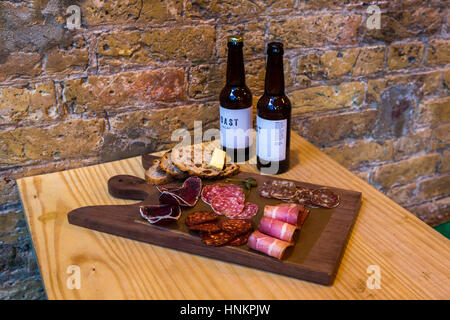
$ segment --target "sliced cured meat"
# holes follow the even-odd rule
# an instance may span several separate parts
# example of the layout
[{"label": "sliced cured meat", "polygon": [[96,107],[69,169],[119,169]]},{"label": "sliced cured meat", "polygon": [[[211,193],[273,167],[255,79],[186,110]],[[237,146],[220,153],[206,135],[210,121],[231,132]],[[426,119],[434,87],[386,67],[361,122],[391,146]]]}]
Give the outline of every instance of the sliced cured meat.
[{"label": "sliced cured meat", "polygon": [[[196,203],[201,192],[202,182],[200,178],[195,176],[192,176],[185,180],[182,186],[179,188],[168,189],[163,187],[157,188],[161,193],[160,197],[160,201],[168,201],[171,205],[175,198],[181,206],[186,206],[193,207]],[[167,196],[168,193],[172,197]]]},{"label": "sliced cured meat", "polygon": [[252,232],[252,230],[248,232],[238,236],[232,239],[227,245],[232,246],[241,246],[247,244],[249,238]]},{"label": "sliced cured meat", "polygon": [[234,236],[237,236],[248,232],[252,230],[254,228],[253,227],[250,221],[244,220],[231,219],[227,219],[220,222],[220,228],[224,231]]},{"label": "sliced cured meat", "polygon": [[219,195],[220,187],[220,186],[216,184],[214,185],[208,185],[204,186],[202,191],[201,196],[202,199],[205,203],[210,204],[211,200],[217,195]]},{"label": "sliced cured meat", "polygon": [[236,185],[232,184],[227,184],[229,185],[222,185],[220,188],[220,195],[225,196],[230,196],[234,197],[238,199],[243,203],[245,202],[245,194],[242,188]]},{"label": "sliced cured meat", "polygon": [[331,190],[327,188],[320,188],[312,191],[312,201],[311,199],[312,204],[320,206],[327,208],[332,208],[337,207],[340,203],[340,199],[338,195],[334,192]]},{"label": "sliced cured meat", "polygon": [[217,222],[208,222],[204,223],[188,226],[189,230],[193,231],[197,231],[209,233],[213,233],[220,232],[221,230],[221,228]]},{"label": "sliced cured meat", "polygon": [[303,205],[294,203],[284,203],[276,206],[265,206],[263,215],[270,218],[279,220],[288,223],[292,225],[298,225],[299,221],[300,211],[306,210]]},{"label": "sliced cured meat", "polygon": [[313,195],[311,190],[307,188],[298,188],[297,192],[295,196],[295,202],[300,203],[307,203],[311,201]]},{"label": "sliced cured meat", "polygon": [[271,183],[265,182],[264,182],[263,186],[261,186],[258,190],[259,195],[266,198],[271,198],[270,191],[271,193]]},{"label": "sliced cured meat", "polygon": [[141,216],[152,224],[166,222],[170,222],[178,220],[181,215],[181,208],[177,205],[165,204],[160,205],[146,205],[140,206],[140,212]]},{"label": "sliced cured meat", "polygon": [[310,212],[309,210],[303,207],[303,210],[300,210],[298,219],[297,224],[298,227],[301,227],[304,223]]},{"label": "sliced cured meat", "polygon": [[205,203],[210,204],[213,198],[217,196],[232,196],[238,198],[241,202],[245,202],[245,194],[241,187],[233,184],[228,184],[218,183],[220,184],[209,185],[204,187],[202,191],[202,199]]},{"label": "sliced cured meat", "polygon": [[209,246],[222,246],[226,244],[232,240],[233,236],[226,232],[222,231],[221,232],[215,233],[203,233],[205,232],[200,233],[201,238],[203,243],[204,243]]},{"label": "sliced cured meat", "polygon": [[297,230],[297,226],[275,219],[267,217],[263,217],[260,222],[258,229],[263,233],[276,238],[284,241],[291,242],[294,236],[295,231]]},{"label": "sliced cured meat", "polygon": [[297,188],[294,182],[285,180],[273,180],[271,184],[270,191],[270,196],[277,199],[283,200],[287,200],[292,198],[296,195],[297,189]]},{"label": "sliced cured meat", "polygon": [[159,196],[159,201],[161,204],[165,204],[180,205],[180,200],[172,194],[167,192],[162,192]]},{"label": "sliced cured meat", "polygon": [[198,211],[187,216],[185,220],[185,224],[188,226],[191,226],[200,224],[208,222],[216,221],[219,217],[216,213],[208,211]]},{"label": "sliced cured meat", "polygon": [[258,211],[258,206],[255,204],[248,202],[246,204],[245,202],[242,212],[241,212],[234,217],[236,219],[250,219],[256,215]]},{"label": "sliced cured meat", "polygon": [[259,251],[268,255],[276,258],[281,259],[284,254],[286,249],[294,244],[278,239],[264,234],[259,231],[254,231],[250,236],[247,243],[248,247],[254,250]]},{"label": "sliced cured meat", "polygon": [[220,195],[213,198],[211,202],[211,206],[215,213],[220,215],[224,215],[230,218],[232,218],[238,214],[243,210],[244,206],[243,202],[238,198],[231,196],[224,196]]}]

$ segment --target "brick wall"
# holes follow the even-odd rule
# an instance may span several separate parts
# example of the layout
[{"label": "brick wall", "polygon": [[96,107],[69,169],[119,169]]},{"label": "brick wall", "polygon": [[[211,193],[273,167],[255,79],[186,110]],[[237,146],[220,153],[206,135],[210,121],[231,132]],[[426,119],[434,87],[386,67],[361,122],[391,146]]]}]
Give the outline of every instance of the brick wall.
[{"label": "brick wall", "polygon": [[[15,178],[88,165],[167,148],[171,131],[177,128],[193,128],[193,119],[203,120],[204,127],[217,127],[218,94],[223,85],[226,62],[226,35],[239,32],[244,35],[247,81],[256,99],[262,92],[265,69],[264,46],[271,39],[282,39],[285,44],[286,91],[293,104],[293,129],[338,161],[431,225],[449,220],[450,168],[449,161],[450,99],[450,50],[448,30],[448,9],[445,1],[432,0],[346,1],[321,0],[253,1],[125,0],[119,1],[87,0],[83,1],[27,0],[25,1],[0,1],[0,298],[45,298],[18,197]],[[72,4],[80,5],[82,12],[82,30],[72,31],[65,28],[65,9]],[[368,4],[376,4],[382,9],[381,30],[366,29]]]}]

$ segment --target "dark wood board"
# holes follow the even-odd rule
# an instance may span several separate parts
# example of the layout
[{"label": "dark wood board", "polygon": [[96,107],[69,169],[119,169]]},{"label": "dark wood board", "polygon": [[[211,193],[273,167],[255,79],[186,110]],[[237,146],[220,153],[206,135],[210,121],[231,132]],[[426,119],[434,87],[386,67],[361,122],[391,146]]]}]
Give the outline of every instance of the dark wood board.
[{"label": "dark wood board", "polygon": [[[332,188],[341,198],[341,203],[337,208],[331,209],[312,208],[309,216],[299,232],[297,232],[295,245],[287,250],[282,260],[276,259],[250,249],[246,245],[239,247],[210,247],[203,244],[197,234],[189,231],[184,223],[186,216],[190,213],[200,210],[210,210],[209,206],[199,199],[194,208],[183,208],[182,216],[177,222],[163,226],[150,225],[146,220],[142,219],[139,213],[139,206],[143,203],[158,204],[158,197],[159,193],[155,187],[147,184],[142,178],[126,175],[120,175],[109,178],[108,185],[109,193],[114,197],[126,199],[141,200],[142,202],[130,205],[110,205],[82,207],[69,212],[68,217],[69,223],[94,230],[204,256],[285,275],[326,285],[331,285],[334,280],[347,242],[361,205],[361,192]],[[262,216],[264,206],[282,203],[278,200],[262,198],[258,194],[256,188],[253,188],[246,200],[258,204],[259,208],[258,214],[251,220],[256,228]],[[254,177],[260,186],[266,181],[278,178],[271,176],[267,176],[244,172],[240,172],[235,178],[241,178]],[[142,158],[143,167],[147,169],[156,157],[145,154]],[[296,185],[317,188],[324,186],[295,181]],[[204,185],[218,182],[203,180]]]}]

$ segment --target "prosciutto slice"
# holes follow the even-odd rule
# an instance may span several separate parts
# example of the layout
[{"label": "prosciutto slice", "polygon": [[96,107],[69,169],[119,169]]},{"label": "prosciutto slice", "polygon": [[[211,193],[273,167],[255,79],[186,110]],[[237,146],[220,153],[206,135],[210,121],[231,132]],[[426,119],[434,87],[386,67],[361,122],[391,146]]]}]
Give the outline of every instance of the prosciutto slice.
[{"label": "prosciutto slice", "polygon": [[292,242],[293,237],[297,227],[294,225],[284,222],[280,220],[274,219],[267,217],[263,217],[260,222],[258,229],[263,233],[268,235],[288,242]]},{"label": "prosciutto slice", "polygon": [[270,218],[279,220],[288,223],[292,225],[301,226],[306,218],[308,214],[307,208],[306,210],[303,205],[294,203],[285,203],[275,206],[265,206],[263,215]]},{"label": "prosciutto slice", "polygon": [[160,205],[144,205],[140,206],[140,212],[141,216],[152,224],[166,222],[170,222],[178,220],[181,215],[181,208],[177,205],[165,204]]},{"label": "prosciutto slice", "polygon": [[248,247],[254,250],[259,251],[263,253],[276,258],[281,259],[285,252],[287,248],[293,245],[292,243],[277,239],[270,236],[264,234],[258,231],[254,231],[250,236],[247,243]]}]

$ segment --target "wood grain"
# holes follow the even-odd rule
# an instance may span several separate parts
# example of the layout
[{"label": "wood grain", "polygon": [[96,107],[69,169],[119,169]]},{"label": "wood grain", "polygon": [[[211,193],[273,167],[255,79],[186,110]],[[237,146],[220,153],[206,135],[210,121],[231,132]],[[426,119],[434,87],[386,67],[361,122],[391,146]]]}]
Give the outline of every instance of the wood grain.
[{"label": "wood grain", "polygon": [[[109,197],[106,183],[111,175],[126,174],[144,177],[140,157],[51,174],[25,178],[18,180],[18,186],[45,286],[49,299],[426,299],[448,299],[450,295],[450,241],[414,216],[328,157],[318,149],[297,135],[292,133],[291,148],[292,168],[281,177],[363,192],[363,204],[357,219],[333,286],[328,287],[275,274],[110,235],[73,226],[67,222],[67,212],[82,206],[104,204],[130,204],[136,202]],[[81,269],[81,290],[69,290],[65,284],[69,275],[65,272],[70,265],[78,265]],[[365,283],[369,275],[366,270],[371,265],[379,266],[381,273],[381,289],[369,290]],[[246,171],[257,172],[254,167],[246,165]]]},{"label": "wood grain", "polygon": [[[186,216],[197,211],[211,211],[210,207],[201,200],[192,208],[182,208],[182,215],[178,221],[162,226],[151,225],[140,217],[139,210],[141,203],[129,205],[90,206],[78,208],[68,213],[68,219],[69,223],[83,227],[153,244],[256,268],[326,285],[330,285],[334,280],[348,238],[361,205],[361,193],[342,189],[332,189],[339,196],[342,203],[335,209],[312,208],[308,218],[296,236],[296,245],[288,249],[282,260],[276,259],[250,249],[245,245],[238,247],[213,247],[204,245],[196,233],[191,233],[184,223]],[[126,199],[143,200],[143,203],[158,204],[159,192],[155,187],[146,183],[144,179],[129,175],[118,175],[111,177],[108,181],[108,190],[111,196]],[[255,187],[246,195],[246,200],[259,206],[258,214],[251,219],[254,226],[258,226],[263,213],[264,205],[279,205],[280,200],[263,198],[259,196]],[[241,179],[254,178],[259,186],[276,179],[270,176],[244,172],[240,172],[232,178]],[[146,155],[142,157],[143,167],[147,168],[158,157]],[[319,185],[312,185],[303,182],[293,181],[297,186],[315,189],[323,187]],[[226,182],[222,179],[218,181],[211,181],[203,180],[203,184],[220,183]]]}]

